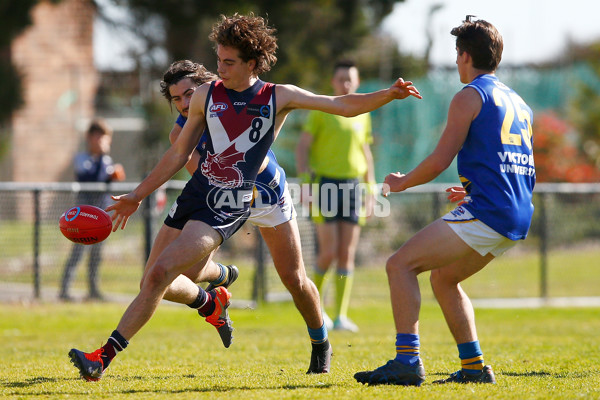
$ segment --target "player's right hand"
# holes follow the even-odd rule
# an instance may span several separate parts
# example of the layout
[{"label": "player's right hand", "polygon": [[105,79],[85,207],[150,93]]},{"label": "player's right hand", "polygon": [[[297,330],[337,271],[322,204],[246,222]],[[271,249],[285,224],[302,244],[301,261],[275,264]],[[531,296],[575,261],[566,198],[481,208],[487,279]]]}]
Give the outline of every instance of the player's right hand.
[{"label": "player's right hand", "polygon": [[135,194],[132,192],[128,194],[117,196],[110,196],[116,202],[105,209],[106,212],[115,211],[115,213],[111,216],[113,223],[113,233],[117,230],[120,225],[122,230],[124,229],[130,216],[139,208],[141,202]]}]

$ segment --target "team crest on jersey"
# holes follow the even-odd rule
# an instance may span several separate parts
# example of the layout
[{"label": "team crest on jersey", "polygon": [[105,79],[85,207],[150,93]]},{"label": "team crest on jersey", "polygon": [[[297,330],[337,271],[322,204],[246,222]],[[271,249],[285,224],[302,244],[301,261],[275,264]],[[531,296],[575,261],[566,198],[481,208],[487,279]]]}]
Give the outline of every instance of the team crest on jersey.
[{"label": "team crest on jersey", "polygon": [[208,151],[205,159],[201,166],[201,173],[208,179],[210,184],[222,188],[229,188],[229,189],[241,187],[243,183],[243,176],[242,171],[235,165],[240,161],[244,161],[244,153],[235,150],[235,146],[231,146],[222,153],[214,154]]},{"label": "team crest on jersey", "polygon": [[223,112],[227,110],[228,106],[226,103],[222,102],[218,102],[213,104],[209,107],[210,117],[217,117],[221,116]]}]

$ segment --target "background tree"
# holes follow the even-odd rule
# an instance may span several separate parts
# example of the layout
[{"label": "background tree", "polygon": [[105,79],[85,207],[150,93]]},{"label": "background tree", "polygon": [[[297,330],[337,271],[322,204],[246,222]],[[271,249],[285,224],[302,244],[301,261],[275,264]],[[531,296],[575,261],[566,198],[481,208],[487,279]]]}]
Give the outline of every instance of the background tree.
[{"label": "background tree", "polygon": [[[5,153],[8,141],[8,132],[7,127],[11,119],[13,113],[21,107],[24,101],[22,80],[23,78],[12,62],[11,49],[11,43],[25,28],[29,26],[32,22],[30,13],[32,8],[37,4],[39,0],[30,0],[8,1],[5,0],[0,3],[0,15],[11,17],[2,19],[2,29],[0,29],[0,157]],[[53,3],[57,3],[61,0],[52,0]]]},{"label": "background tree", "polygon": [[591,182],[596,182],[600,180],[600,172],[581,149],[579,136],[575,128],[568,122],[553,112],[542,112],[535,116],[533,128],[534,134],[534,149],[537,182],[570,182],[574,183]]},{"label": "background tree", "polygon": [[0,125],[5,124],[10,118],[13,112],[17,110],[23,103],[23,98],[21,82],[21,77],[12,63],[12,60],[10,47],[13,39],[25,29],[31,22],[30,12],[38,0],[23,0],[19,1],[3,1],[0,5],[0,15],[10,15],[12,18],[3,20],[3,27],[0,31]]},{"label": "background tree", "polygon": [[[364,43],[364,39],[370,37],[377,29],[384,17],[392,11],[394,4],[405,0],[229,0],[225,2],[199,2],[195,0],[109,0],[115,4],[127,7],[133,15],[131,29],[144,40],[145,45],[138,56],[150,54],[159,47],[167,53],[167,64],[173,60],[185,58],[204,63],[209,69],[216,69],[216,60],[212,44],[207,38],[212,26],[222,14],[229,15],[235,12],[244,13],[253,12],[268,19],[269,25],[277,29],[279,47],[277,67],[263,77],[274,82],[289,82],[317,90],[327,90],[329,86],[329,72],[338,58],[349,56]],[[160,73],[167,65],[146,58],[144,66]],[[393,59],[398,53],[396,45],[387,47]],[[157,31],[162,31],[162,35],[156,35]]]},{"label": "background tree", "polygon": [[[354,58],[360,67],[362,80],[375,79],[391,80],[397,76],[409,76],[413,78],[426,73],[426,64],[414,57],[401,56],[395,40],[380,33],[378,28],[382,21],[392,10],[394,5],[405,0],[229,0],[225,2],[202,2],[194,0],[109,0],[114,4],[128,8],[132,16],[129,29],[142,39],[143,46],[133,55],[139,67],[154,79],[158,79],[173,60],[188,59],[203,63],[210,70],[216,71],[216,59],[213,44],[207,39],[212,27],[219,19],[220,15],[245,14],[252,12],[267,19],[269,25],[277,29],[278,45],[276,67],[260,77],[268,81],[291,83],[319,92],[331,93],[330,81],[334,63],[338,58]],[[168,143],[165,137],[169,129],[158,128],[173,123],[172,116],[166,116],[168,123],[163,125],[157,120],[161,118],[159,110],[165,109],[163,98],[157,97],[146,99],[143,110],[150,128],[144,131],[141,145],[147,149],[146,154],[156,154],[152,144],[163,146]],[[291,173],[294,169],[293,152],[298,136],[292,133],[284,135],[277,143],[280,161]],[[286,131],[295,132],[301,129],[302,117],[291,118],[286,125]],[[144,170],[155,163],[153,159],[140,161]],[[99,14],[107,18],[100,4]],[[162,59],[151,55],[166,54]]]},{"label": "background tree", "polygon": [[569,46],[570,50],[569,57],[575,63],[582,63],[592,72],[593,76],[586,79],[580,80],[579,84],[576,88],[576,94],[570,106],[569,112],[570,118],[580,134],[580,139],[581,147],[587,156],[597,169],[600,169],[600,42],[590,43],[592,44],[580,45],[573,44]]}]

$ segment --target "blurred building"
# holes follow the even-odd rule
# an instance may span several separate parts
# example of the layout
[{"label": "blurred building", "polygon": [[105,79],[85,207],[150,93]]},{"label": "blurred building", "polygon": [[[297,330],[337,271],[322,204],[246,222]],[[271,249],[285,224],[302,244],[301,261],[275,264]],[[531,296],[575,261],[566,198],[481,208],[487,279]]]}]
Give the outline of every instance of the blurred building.
[{"label": "blurred building", "polygon": [[88,121],[94,116],[94,103],[99,77],[94,65],[93,50],[93,29],[96,10],[92,0],[62,0],[56,4],[42,0],[32,10],[32,25],[14,40],[10,49],[14,64],[23,76],[24,97],[25,105],[13,115],[9,153],[2,161],[0,167],[0,180],[26,182],[36,182],[72,180],[72,159],[79,146]]}]

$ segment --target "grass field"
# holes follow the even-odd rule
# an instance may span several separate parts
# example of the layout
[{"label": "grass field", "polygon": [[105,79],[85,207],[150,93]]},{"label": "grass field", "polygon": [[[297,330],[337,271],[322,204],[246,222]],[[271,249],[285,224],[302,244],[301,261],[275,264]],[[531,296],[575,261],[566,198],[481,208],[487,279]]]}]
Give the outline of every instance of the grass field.
[{"label": "grass field", "polygon": [[428,376],[421,388],[389,386],[366,387],[354,382],[353,373],[377,367],[393,356],[395,335],[384,274],[364,270],[358,278],[350,315],[361,328],[361,333],[329,332],[334,351],[331,374],[307,377],[310,347],[305,325],[291,302],[263,304],[256,309],[230,310],[236,327],[234,343],[229,349],[224,349],[215,330],[186,307],[162,305],[153,319],[131,342],[129,347],[115,359],[101,381],[93,383],[80,380],[77,371],[68,361],[67,352],[72,346],[88,351],[96,349],[114,329],[126,305],[103,303],[0,305],[0,333],[4,344],[0,348],[0,396],[11,399],[57,398],[156,399],[389,399],[393,398],[412,399],[587,399],[600,398],[600,352],[597,338],[600,327],[600,309],[477,309],[478,328],[486,361],[494,366],[498,385],[431,385],[431,381],[445,376],[459,367],[456,349],[437,305],[426,299],[423,305],[421,323],[421,352]]}]

